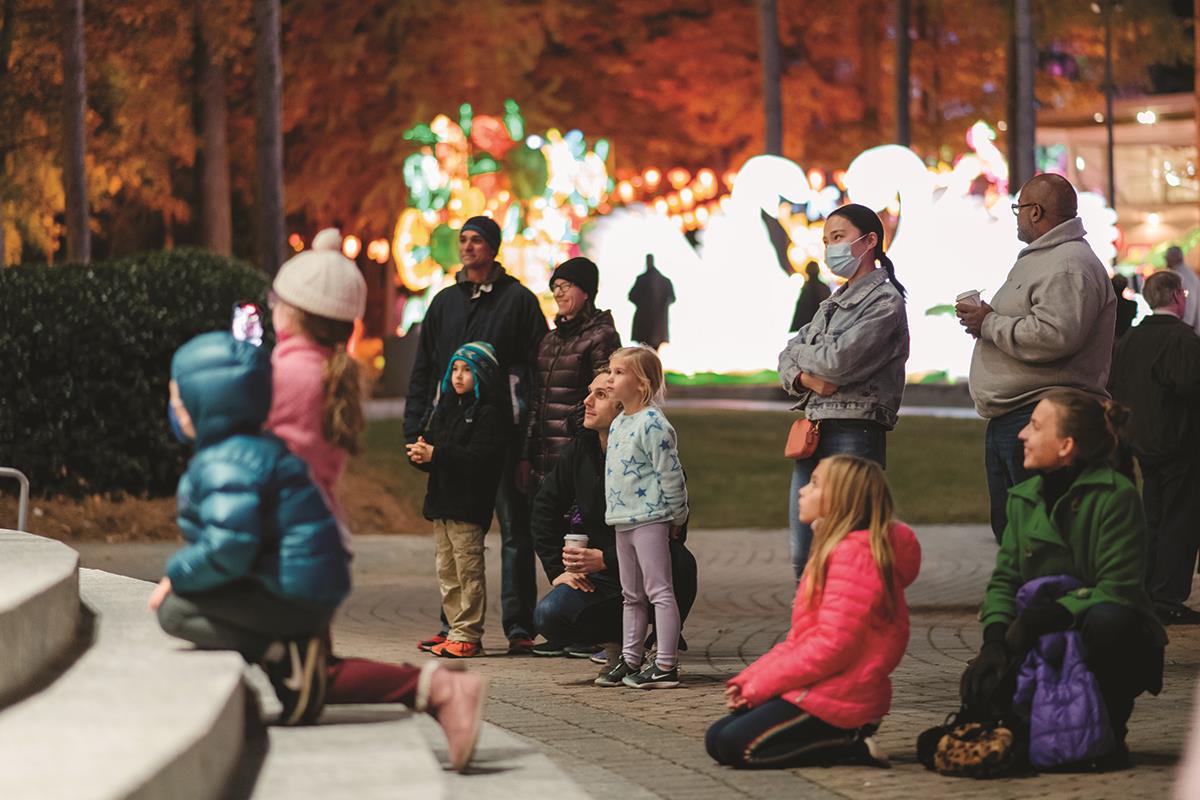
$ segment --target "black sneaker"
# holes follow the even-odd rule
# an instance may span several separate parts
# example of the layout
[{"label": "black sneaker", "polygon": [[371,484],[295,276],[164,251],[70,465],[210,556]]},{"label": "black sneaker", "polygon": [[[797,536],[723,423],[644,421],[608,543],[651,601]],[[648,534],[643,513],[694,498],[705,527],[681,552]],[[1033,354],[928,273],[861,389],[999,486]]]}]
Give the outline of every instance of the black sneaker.
[{"label": "black sneaker", "polygon": [[532,646],[532,655],[544,657],[560,657],[566,655],[566,646],[560,643],[548,641],[544,641]]},{"label": "black sneaker", "polygon": [[283,725],[290,726],[315,723],[323,710],[327,684],[327,668],[325,647],[323,637],[318,636],[308,639],[291,640],[284,643],[285,653],[283,659],[263,665],[283,707],[278,722]]},{"label": "black sneaker", "polygon": [[1156,616],[1163,625],[1195,625],[1200,624],[1200,613],[1182,604],[1176,605],[1157,605],[1155,609]]},{"label": "black sneaker", "polygon": [[636,670],[632,667],[631,668],[623,657],[617,659],[616,664],[601,671],[598,677],[594,681],[595,685],[605,687],[613,687],[620,686],[628,677],[636,674]]},{"label": "black sneaker", "polygon": [[645,689],[660,689],[675,688],[680,685],[677,666],[664,670],[658,667],[656,661],[651,661],[639,673],[627,675],[623,680],[624,685],[634,688]]},{"label": "black sneaker", "polygon": [[571,644],[564,648],[566,656],[570,658],[577,658],[582,659],[589,658],[596,653],[598,646],[594,644]]}]

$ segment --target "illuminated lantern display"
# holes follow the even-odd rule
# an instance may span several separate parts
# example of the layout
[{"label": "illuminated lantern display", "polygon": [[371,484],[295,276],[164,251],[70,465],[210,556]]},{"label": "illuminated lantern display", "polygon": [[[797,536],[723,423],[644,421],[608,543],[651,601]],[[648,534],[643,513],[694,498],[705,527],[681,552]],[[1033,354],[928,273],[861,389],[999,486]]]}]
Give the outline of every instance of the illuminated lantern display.
[{"label": "illuminated lantern display", "polygon": [[[604,200],[612,187],[607,167],[610,146],[603,138],[589,145],[581,131],[552,129],[540,134],[529,134],[517,103],[509,99],[501,116],[475,115],[470,105],[461,105],[457,122],[444,115],[406,131],[405,138],[420,146],[402,165],[409,207],[402,212],[394,227],[391,248],[401,282],[412,292],[437,291],[459,263],[457,235],[462,224],[471,216],[484,215],[494,218],[503,230],[499,259],[510,273],[549,301],[547,280],[554,265],[578,253],[581,226]],[[410,302],[415,314],[423,304]]]}]

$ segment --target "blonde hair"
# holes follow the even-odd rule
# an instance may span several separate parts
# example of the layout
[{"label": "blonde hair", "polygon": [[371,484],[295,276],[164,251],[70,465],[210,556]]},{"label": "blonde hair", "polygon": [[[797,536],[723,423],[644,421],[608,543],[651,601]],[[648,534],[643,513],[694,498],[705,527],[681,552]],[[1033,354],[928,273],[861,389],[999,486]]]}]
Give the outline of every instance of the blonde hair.
[{"label": "blonde hair", "polygon": [[895,609],[894,554],[889,536],[894,516],[894,502],[882,468],[874,462],[859,457],[840,455],[823,459],[820,463],[823,468],[822,498],[825,506],[821,524],[815,528],[811,554],[805,573],[808,578],[805,600],[812,606],[823,591],[829,559],[834,550],[849,533],[866,528],[869,532],[870,550],[884,587],[884,613],[890,617]]},{"label": "blonde hair", "polygon": [[619,360],[628,364],[631,372],[641,387],[642,393],[641,398],[643,405],[661,404],[665,396],[664,375],[662,364],[654,350],[644,345],[619,348],[610,355],[608,362],[610,370],[612,364]]},{"label": "blonde hair", "polygon": [[362,385],[358,363],[346,352],[346,345],[354,330],[354,323],[320,316],[292,306],[299,328],[320,346],[333,348],[334,352],[325,362],[323,370],[323,382],[325,393],[322,411],[322,432],[327,441],[353,454],[361,451],[361,436],[366,424],[362,401]]}]

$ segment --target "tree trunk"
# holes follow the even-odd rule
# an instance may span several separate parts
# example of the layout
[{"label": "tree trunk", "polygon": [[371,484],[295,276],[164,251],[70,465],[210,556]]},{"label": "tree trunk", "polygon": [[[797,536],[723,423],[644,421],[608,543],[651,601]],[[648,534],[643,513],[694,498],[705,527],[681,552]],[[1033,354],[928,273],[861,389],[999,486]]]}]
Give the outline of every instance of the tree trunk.
[{"label": "tree trunk", "polygon": [[865,136],[865,143],[878,144],[880,137],[880,111],[879,106],[881,97],[880,84],[880,37],[879,16],[875,13],[877,0],[861,0],[859,8],[860,32],[859,51],[862,58],[860,77],[860,88],[863,104],[863,129]]},{"label": "tree trunk", "polygon": [[1197,152],[1197,156],[1200,157],[1200,0],[1194,0],[1194,118],[1193,122],[1195,131]]},{"label": "tree trunk", "polygon": [[780,48],[776,0],[757,0],[760,20],[760,40],[763,77],[763,91],[765,122],[765,153],[777,155],[782,154],[782,122]]},{"label": "tree trunk", "polygon": [[200,102],[200,138],[201,142],[200,163],[200,183],[202,230],[202,243],[206,248],[227,256],[232,254],[232,235],[230,173],[227,137],[227,107],[225,75],[223,66],[213,52],[214,32],[204,23],[201,3],[197,2],[195,32],[198,93]]},{"label": "tree trunk", "polygon": [[[15,0],[4,0],[0,6],[0,101],[2,101],[6,93],[12,46],[14,36],[13,31],[15,15]],[[8,153],[6,148],[0,147],[0,268],[7,265],[6,253],[7,249],[5,208],[8,197]]]},{"label": "tree trunk", "polygon": [[65,194],[65,217],[67,233],[67,260],[75,262],[90,262],[91,250],[85,157],[85,137],[86,91],[83,0],[64,0],[63,52],[64,102],[64,136],[63,175]]},{"label": "tree trunk", "polygon": [[283,197],[282,81],[280,38],[280,0],[253,0],[256,34],[256,76],[255,80],[258,232],[258,264],[267,274],[273,276],[282,262],[286,243]]},{"label": "tree trunk", "polygon": [[1010,140],[1012,148],[1009,155],[1010,191],[1014,191],[1035,175],[1036,135],[1035,66],[1036,62],[1032,0],[1014,0],[1013,84],[1014,112],[1009,122],[1012,133]]},{"label": "tree trunk", "polygon": [[895,77],[895,140],[897,144],[907,147],[911,144],[910,96],[911,92],[910,61],[910,51],[911,45],[909,35],[911,7],[911,0],[896,0],[895,12],[896,42]]}]

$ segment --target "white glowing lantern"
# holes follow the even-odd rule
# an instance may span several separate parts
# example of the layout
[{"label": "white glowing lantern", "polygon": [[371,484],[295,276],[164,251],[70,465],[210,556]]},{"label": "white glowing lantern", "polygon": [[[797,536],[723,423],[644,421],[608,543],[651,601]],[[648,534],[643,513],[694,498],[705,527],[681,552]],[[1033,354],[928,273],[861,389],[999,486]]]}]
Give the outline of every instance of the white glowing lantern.
[{"label": "white glowing lantern", "polygon": [[357,258],[362,248],[361,240],[356,235],[348,235],[343,239],[342,246],[342,251],[345,256],[352,260]]}]

